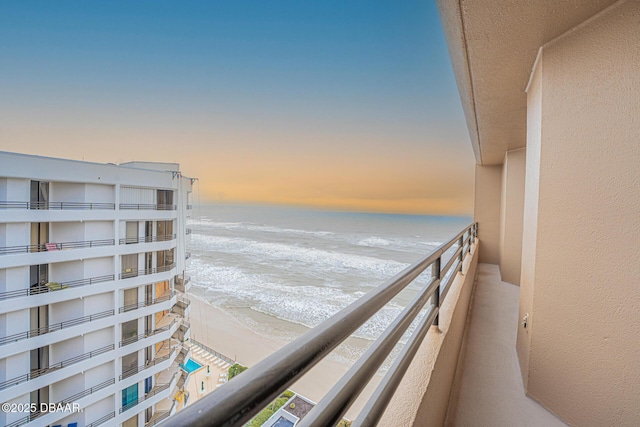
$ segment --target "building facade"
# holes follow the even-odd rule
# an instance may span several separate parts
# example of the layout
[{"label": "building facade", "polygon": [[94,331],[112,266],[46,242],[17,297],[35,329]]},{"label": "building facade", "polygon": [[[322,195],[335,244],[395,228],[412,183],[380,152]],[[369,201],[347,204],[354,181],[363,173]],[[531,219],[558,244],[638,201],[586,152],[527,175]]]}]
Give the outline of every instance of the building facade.
[{"label": "building facade", "polygon": [[[177,164],[153,163],[101,164],[0,152],[0,402],[4,403],[0,424],[15,427],[25,425],[69,425],[84,426],[110,425],[139,426],[152,425],[176,411],[175,395],[184,379],[179,363],[189,356],[184,342],[189,336],[189,301],[184,294],[188,281],[184,273],[189,256],[185,246],[190,234],[185,222],[191,211],[192,180],[182,176]],[[61,404],[52,409],[46,404]]]}]

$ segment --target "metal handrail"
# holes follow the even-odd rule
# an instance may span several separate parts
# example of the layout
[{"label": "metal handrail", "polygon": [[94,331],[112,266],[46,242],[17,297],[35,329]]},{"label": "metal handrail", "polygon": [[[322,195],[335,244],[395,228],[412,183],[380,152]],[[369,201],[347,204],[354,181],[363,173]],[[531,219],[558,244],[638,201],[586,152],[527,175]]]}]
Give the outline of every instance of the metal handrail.
[{"label": "metal handrail", "polygon": [[45,293],[77,287],[95,284],[115,280],[115,275],[106,275],[104,276],[99,276],[91,278],[58,283],[59,287],[53,288],[48,287],[45,285],[37,285],[27,289],[9,291],[0,293],[0,300],[25,296],[38,295]]},{"label": "metal handrail", "polygon": [[30,202],[8,201],[0,201],[0,209],[20,209],[43,210],[115,210],[115,203],[105,203],[83,202]]},{"label": "metal handrail", "polygon": [[66,328],[101,319],[114,315],[114,310],[112,309],[95,314],[61,322],[23,332],[0,338],[0,346],[34,337],[61,330]]},{"label": "metal handrail", "polygon": [[169,324],[151,331],[146,331],[142,334],[132,337],[127,338],[119,342],[119,347],[123,347],[136,342],[166,331],[172,328],[176,322],[176,319],[172,319],[174,320]]},{"label": "metal handrail", "polygon": [[423,272],[431,266],[431,280],[336,385],[300,422],[299,427],[335,425],[357,397],[426,304],[431,300],[418,328],[411,337],[367,405],[367,411],[362,411],[365,417],[373,413],[372,421],[356,419],[356,425],[375,425],[379,416],[383,412],[429,328],[435,322],[440,306],[444,300],[442,293],[448,289],[456,276],[453,272],[443,277],[441,268],[443,255],[456,243],[464,247],[464,234],[468,235],[467,240],[474,241],[477,236],[477,222],[470,225],[424,258],[414,263],[330,318],[263,360],[253,367],[212,393],[199,400],[165,421],[167,427],[176,426],[241,426],[326,356]]},{"label": "metal handrail", "polygon": [[154,415],[158,415],[155,419],[146,423],[145,422],[145,427],[152,427],[156,425],[162,421],[170,416],[170,411],[158,411],[154,413]]},{"label": "metal handrail", "polygon": [[232,365],[236,363],[236,361],[212,349],[204,344],[199,342],[193,338],[190,339],[190,340],[192,344],[193,344],[205,350],[209,353],[226,362]]},{"label": "metal handrail", "polygon": [[172,211],[177,209],[176,205],[162,204],[133,204],[119,203],[119,209],[126,210],[149,210]]},{"label": "metal handrail", "polygon": [[115,411],[114,411],[109,414],[106,415],[91,423],[86,425],[85,427],[96,427],[115,417]]},{"label": "metal handrail", "polygon": [[4,255],[25,253],[46,252],[57,251],[69,249],[88,248],[115,245],[115,239],[103,239],[101,240],[82,241],[72,242],[64,242],[60,243],[50,242],[41,244],[29,245],[20,245],[16,246],[0,247],[0,255]]},{"label": "metal handrail", "polygon": [[144,365],[137,366],[126,370],[122,372],[122,373],[119,377],[120,380],[123,380],[132,376],[142,371],[165,361],[169,359],[173,353],[169,353],[165,355],[154,359],[150,362]]},{"label": "metal handrail", "polygon": [[63,368],[68,366],[91,358],[115,349],[115,345],[111,344],[93,351],[76,356],[43,368],[37,369],[9,380],[0,383],[0,390],[3,390],[46,374],[52,371]]},{"label": "metal handrail", "polygon": [[119,274],[119,279],[124,279],[136,277],[143,275],[147,275],[170,271],[171,269],[175,268],[175,262],[167,265],[159,267],[150,268],[144,269],[129,269],[132,271],[125,271]]},{"label": "metal handrail", "polygon": [[[74,395],[66,398],[56,404],[56,406],[70,404],[75,402],[82,398],[90,395],[115,383],[115,378],[110,379],[90,388]],[[32,421],[47,413],[48,412],[41,412],[39,407],[37,410],[24,417],[13,422],[4,427],[18,427],[31,422]],[[113,415],[104,417],[91,424],[96,426],[105,421],[116,416],[114,411]]]},{"label": "metal handrail", "polygon": [[128,244],[146,243],[155,242],[159,242],[170,241],[176,239],[177,235],[175,233],[170,235],[147,236],[133,237],[123,238],[119,239],[119,245]]},{"label": "metal handrail", "polygon": [[119,313],[123,313],[145,307],[150,306],[170,300],[175,294],[173,290],[157,298],[151,300],[139,302],[140,303],[126,305],[119,308]]},{"label": "metal handrail", "polygon": [[168,383],[156,385],[150,392],[134,401],[129,403],[125,405],[120,408],[120,414],[136,406],[144,401],[169,388],[170,384],[176,376],[175,372],[171,379]]}]

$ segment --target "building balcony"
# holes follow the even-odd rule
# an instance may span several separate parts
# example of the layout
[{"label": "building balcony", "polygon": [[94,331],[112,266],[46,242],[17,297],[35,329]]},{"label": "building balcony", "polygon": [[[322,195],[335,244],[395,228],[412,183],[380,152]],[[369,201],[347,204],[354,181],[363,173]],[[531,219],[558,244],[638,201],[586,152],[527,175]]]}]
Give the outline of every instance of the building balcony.
[{"label": "building balcony", "polygon": [[566,425],[532,399],[526,396],[514,347],[518,325],[519,286],[501,281],[499,266],[489,264],[479,264],[472,305],[469,316],[464,349],[461,356],[461,363],[458,367],[448,408],[446,425],[488,425],[499,426],[536,425],[552,427]]},{"label": "building balcony", "polygon": [[143,396],[122,406],[119,410],[120,414],[122,414],[137,406],[145,406],[135,412],[140,412],[150,406],[167,397],[172,389],[174,388],[177,382],[177,373],[175,373],[169,382],[155,385],[150,391]]},{"label": "building balcony", "polygon": [[43,285],[30,287],[30,288],[0,292],[0,312],[12,311],[41,305],[57,303],[63,301],[89,295],[94,293],[98,290],[91,285],[101,284],[99,291],[106,292],[114,290],[115,286],[115,275],[104,275],[83,279],[61,282],[51,281]]},{"label": "building balcony", "polygon": [[177,274],[174,281],[175,285],[175,289],[183,293],[184,293],[188,292],[191,287],[191,280],[190,276],[185,275],[183,280],[182,276],[178,275]]},{"label": "building balcony", "polygon": [[179,326],[171,337],[183,343],[190,338],[190,326],[189,322],[182,320]]},{"label": "building balcony", "polygon": [[[56,403],[56,405],[78,405],[79,410],[93,403],[96,399],[92,401],[88,400],[87,397],[93,396],[115,384],[115,380],[111,378],[92,387],[68,397]],[[12,422],[5,427],[18,427],[32,422],[37,419],[39,425],[49,425],[60,419],[69,415],[67,412],[42,412],[38,411],[30,413],[29,415]],[[100,393],[100,398],[102,398],[105,393]],[[114,393],[112,389],[110,393]]]},{"label": "building balcony", "polygon": [[[178,322],[174,319],[171,323],[161,327],[155,329],[151,331],[146,331],[145,333],[123,339],[119,344],[119,347],[124,347],[137,342],[142,341],[148,338],[157,336],[159,334],[172,330],[178,330]],[[161,341],[164,338],[159,337]],[[176,326],[176,328],[173,327]]]},{"label": "building balcony", "polygon": [[5,209],[10,210],[115,210],[115,204],[113,203],[74,202],[31,202],[9,201],[0,201],[0,211]]},{"label": "building balcony", "polygon": [[[143,269],[127,269],[123,271],[119,274],[119,279],[129,279],[141,276],[157,274],[164,273],[170,271],[176,267],[175,262],[167,265],[153,268]],[[151,281],[155,281],[150,278],[148,279]]]},{"label": "building balcony", "polygon": [[178,208],[176,205],[166,204],[128,204],[122,203],[118,205],[120,210],[137,210],[168,211],[174,211]]},{"label": "building balcony", "polygon": [[[107,319],[116,313],[113,309],[90,315],[61,322],[0,338],[0,346],[7,346],[2,350],[5,357],[14,354],[49,345],[59,341],[65,340],[81,334],[105,327],[110,326],[112,322],[108,320],[96,323],[98,321]],[[34,342],[22,342],[26,340],[30,340]],[[19,343],[21,345],[13,345]]]},{"label": "building balcony", "polygon": [[134,304],[130,304],[123,306],[119,308],[119,313],[124,313],[140,309],[145,307],[149,307],[170,301],[176,294],[170,288],[161,295],[157,297],[152,299],[139,302]]},{"label": "building balcony", "polygon": [[169,361],[174,353],[167,353],[155,358],[149,363],[124,370],[119,377],[120,381],[122,381],[144,371],[148,369],[158,365],[164,362]]},{"label": "building balcony", "polygon": [[101,425],[114,418],[115,418],[116,414],[115,411],[112,412],[86,425],[85,427],[97,427]]},{"label": "building balcony", "polygon": [[83,241],[69,242],[61,242],[59,243],[53,242],[31,245],[20,245],[16,246],[0,247],[0,255],[7,255],[42,252],[54,252],[73,249],[89,248],[107,246],[112,246],[116,243],[114,239],[104,239],[100,240]]},{"label": "building balcony", "polygon": [[188,317],[188,316],[190,312],[190,301],[188,298],[184,297],[178,297],[175,305],[173,306],[172,311],[180,316],[184,318]]},{"label": "building balcony", "polygon": [[119,239],[119,244],[124,245],[144,243],[159,242],[171,241],[176,239],[176,234],[169,235],[149,236],[144,236],[124,238]]},{"label": "building balcony", "polygon": [[109,353],[115,349],[115,345],[111,344],[92,351],[88,352],[82,354],[42,368],[33,370],[25,374],[0,382],[0,401],[7,401],[18,395],[32,391],[61,380],[93,366],[112,360],[114,355]]}]

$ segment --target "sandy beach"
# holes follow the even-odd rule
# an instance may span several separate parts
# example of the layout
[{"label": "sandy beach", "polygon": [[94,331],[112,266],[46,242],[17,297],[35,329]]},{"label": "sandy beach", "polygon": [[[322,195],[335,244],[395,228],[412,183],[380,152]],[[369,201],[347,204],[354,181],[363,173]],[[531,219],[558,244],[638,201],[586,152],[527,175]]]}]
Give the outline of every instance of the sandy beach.
[{"label": "sandy beach", "polygon": [[[190,294],[191,308],[189,319],[191,326],[191,336],[198,341],[244,365],[251,367],[286,344],[286,341],[257,333],[223,311],[213,306],[196,295]],[[336,360],[326,359],[321,362],[291,387],[296,392],[314,401],[318,402],[350,367],[348,363],[342,363]],[[381,379],[381,375],[376,375],[367,386],[359,398],[345,415],[352,420],[366,402],[366,397],[370,395]],[[352,347],[364,345],[358,340],[350,339],[349,345]]]}]

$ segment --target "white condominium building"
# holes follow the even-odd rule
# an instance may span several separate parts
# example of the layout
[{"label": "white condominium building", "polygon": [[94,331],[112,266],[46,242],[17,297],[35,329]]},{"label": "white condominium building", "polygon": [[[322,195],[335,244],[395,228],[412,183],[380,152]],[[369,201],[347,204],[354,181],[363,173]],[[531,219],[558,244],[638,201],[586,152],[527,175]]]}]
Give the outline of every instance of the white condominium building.
[{"label": "white condominium building", "polygon": [[93,163],[0,152],[0,400],[3,404],[0,425],[11,426],[151,426],[175,412],[177,403],[174,399],[185,379],[179,365],[189,354],[184,342],[189,337],[189,301],[183,294],[188,281],[183,272],[190,254],[184,248],[190,231],[186,226],[186,218],[190,215],[192,180],[181,175],[178,164],[134,162],[118,165]]}]

